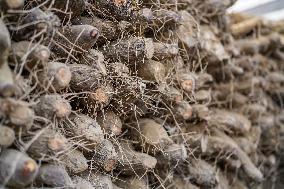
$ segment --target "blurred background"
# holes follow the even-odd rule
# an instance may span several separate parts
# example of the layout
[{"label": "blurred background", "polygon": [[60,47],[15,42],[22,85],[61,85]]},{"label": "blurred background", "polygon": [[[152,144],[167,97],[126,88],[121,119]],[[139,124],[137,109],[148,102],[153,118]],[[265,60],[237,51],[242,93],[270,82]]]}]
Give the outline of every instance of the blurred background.
[{"label": "blurred background", "polygon": [[284,0],[238,0],[236,4],[228,10],[230,11],[228,12],[243,12],[255,15],[261,16],[267,19],[272,20],[283,20],[284,18]]}]

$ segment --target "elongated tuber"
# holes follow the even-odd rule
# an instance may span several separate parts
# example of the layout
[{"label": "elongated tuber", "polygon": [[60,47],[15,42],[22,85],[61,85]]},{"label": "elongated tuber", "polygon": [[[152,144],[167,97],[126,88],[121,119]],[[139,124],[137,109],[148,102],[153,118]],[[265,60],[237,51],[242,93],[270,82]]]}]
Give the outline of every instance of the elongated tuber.
[{"label": "elongated tuber", "polygon": [[5,149],[0,155],[0,185],[3,186],[9,186],[18,188],[22,188],[32,183],[36,176],[38,172],[38,166],[35,161],[28,156],[26,154],[16,150],[12,149]]},{"label": "elongated tuber", "polygon": [[109,110],[100,113],[96,118],[97,121],[104,131],[106,133],[112,135],[119,135],[121,132],[122,126],[122,122],[118,115],[116,115],[113,111]]},{"label": "elongated tuber", "polygon": [[1,125],[0,126],[0,147],[8,147],[12,145],[15,139],[15,133],[13,129],[9,127]]}]

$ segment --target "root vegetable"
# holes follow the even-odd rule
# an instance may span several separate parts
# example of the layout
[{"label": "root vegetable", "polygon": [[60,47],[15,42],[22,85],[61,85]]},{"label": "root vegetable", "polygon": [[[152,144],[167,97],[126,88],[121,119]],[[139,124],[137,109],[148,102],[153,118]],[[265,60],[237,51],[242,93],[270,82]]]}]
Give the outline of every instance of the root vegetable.
[{"label": "root vegetable", "polygon": [[101,52],[94,49],[90,49],[80,60],[80,63],[88,65],[98,70],[103,75],[107,75],[106,64],[105,66],[106,62],[104,60],[104,56]]},{"label": "root vegetable", "polygon": [[9,57],[9,60],[15,64],[23,64],[28,68],[32,68],[39,64],[40,65],[44,64],[48,62],[50,56],[50,52],[49,48],[43,45],[37,44],[27,41],[19,41],[21,42],[16,42],[12,43],[12,47],[11,53]]},{"label": "root vegetable", "polygon": [[114,42],[109,45],[105,46],[102,50],[102,51],[105,56],[105,57],[110,58],[116,60],[126,61],[128,63],[133,65],[136,61],[141,61],[144,59],[151,59],[154,53],[154,49],[153,40],[150,38],[136,37],[132,37],[127,39],[123,39],[117,42]]},{"label": "root vegetable", "polygon": [[64,154],[60,157],[60,159],[70,172],[73,173],[77,174],[82,172],[88,169],[88,160],[86,159],[81,151],[74,149],[76,150],[73,150]]},{"label": "root vegetable", "polygon": [[72,181],[65,169],[65,168],[59,165],[53,164],[44,164],[46,165],[41,165],[41,167],[39,169],[36,180],[38,183],[45,184],[52,187],[69,187],[73,185]]},{"label": "root vegetable", "polygon": [[129,175],[138,174],[144,174],[148,171],[155,168],[155,167],[157,163],[157,159],[145,153],[136,152],[131,145],[125,142],[119,144],[117,148],[118,156],[118,161],[117,170],[118,170],[123,174]]},{"label": "root vegetable", "polygon": [[110,110],[106,110],[108,111],[102,112],[98,115],[96,119],[100,126],[101,126],[105,133],[112,135],[119,135],[121,132],[122,126],[122,122],[120,118],[114,112]]},{"label": "root vegetable", "polygon": [[62,63],[58,62],[49,62],[46,66],[43,71],[38,73],[38,79],[43,87],[50,90],[50,91],[54,90],[55,91],[59,91],[68,87],[71,80],[71,72],[69,68],[69,67]]},{"label": "root vegetable", "polygon": [[138,66],[138,76],[142,78],[143,79],[156,82],[162,82],[165,78],[165,68],[163,64],[159,62],[153,60],[149,60],[142,63]]},{"label": "root vegetable", "polygon": [[84,104],[85,102],[89,108],[96,108],[100,107],[102,108],[108,106],[112,98],[114,93],[114,89],[112,85],[107,83],[106,84],[102,84],[98,85],[96,89],[91,92],[91,93],[87,95],[87,99],[86,97]]},{"label": "root vegetable", "polygon": [[160,60],[161,60],[174,57],[178,55],[178,44],[172,43],[174,44],[170,44],[164,43],[154,42],[154,52],[153,59]]},{"label": "root vegetable", "polygon": [[103,174],[95,172],[94,172],[89,171],[85,172],[80,176],[83,178],[88,179],[86,180],[90,181],[94,188],[112,189],[113,189],[112,181],[111,180],[110,176]]},{"label": "root vegetable", "polygon": [[203,160],[197,159],[192,159],[189,166],[188,167],[189,174],[191,178],[189,179],[194,183],[195,183],[200,186],[205,187],[214,187],[217,185],[218,181],[216,175],[215,169],[210,164]]},{"label": "root vegetable", "polygon": [[[69,148],[69,145],[67,140],[63,135],[58,132],[57,132],[50,128],[45,128],[42,132],[42,130],[37,131],[34,135],[29,135],[25,136],[24,141],[29,142],[32,140],[32,142],[27,151],[30,156],[36,159],[41,159],[45,160],[45,158],[49,158],[53,156],[59,155]],[[36,138],[32,137],[36,136]]]},{"label": "root vegetable", "polygon": [[92,152],[92,163],[93,163],[101,168],[105,171],[107,172],[112,171],[115,167],[116,166],[118,157],[113,145],[112,144],[109,140],[103,140],[102,142],[98,144]]},{"label": "root vegetable", "polygon": [[35,116],[34,114],[34,110],[30,108],[28,103],[23,101],[18,101],[8,98],[6,99],[0,99],[0,114],[7,116],[9,119],[10,123],[16,126],[20,126],[26,129],[29,129],[32,125],[34,121]]},{"label": "root vegetable", "polygon": [[77,115],[72,115],[70,118],[71,122],[66,122],[64,123],[64,127],[65,129],[70,131],[70,135],[77,138],[77,139],[82,141],[82,143],[86,143],[85,146],[91,150],[93,150],[95,146],[96,146],[103,141],[104,136],[100,126],[99,125],[96,121],[88,116],[81,114]]},{"label": "root vegetable", "polygon": [[147,152],[152,153],[150,154],[155,154],[155,152],[163,149],[168,145],[173,143],[172,139],[169,137],[166,131],[162,125],[158,123],[151,119],[140,119],[138,123],[137,127],[133,134],[135,134],[136,137],[142,146],[145,150]]},{"label": "root vegetable", "polygon": [[2,2],[1,0],[0,6],[1,10],[4,9],[2,10],[13,9],[20,9],[24,4],[24,0],[3,0]]},{"label": "root vegetable", "polygon": [[89,50],[96,42],[99,35],[99,30],[95,27],[88,25],[74,25],[59,31],[61,34],[57,33],[57,35],[55,35],[53,44],[52,44],[51,48],[56,55],[66,57],[72,52],[77,53],[83,53]]},{"label": "root vegetable", "polygon": [[98,69],[87,65],[77,64],[71,64],[73,65],[68,65],[70,69],[72,74],[71,79],[70,85],[71,89],[75,90],[76,91],[93,91],[96,89],[102,78],[102,73]]},{"label": "root vegetable", "polygon": [[218,109],[214,110],[211,116],[208,121],[210,125],[214,125],[220,128],[227,130],[227,129],[233,131],[237,133],[244,133],[248,132],[251,128],[251,122],[244,116],[240,114],[232,112],[230,112],[222,110],[216,110]]},{"label": "root vegetable", "polygon": [[29,157],[25,154],[19,151],[11,149],[6,149],[1,153],[0,158],[0,182],[1,186],[5,186],[6,185],[11,187],[22,188],[32,183],[36,176],[38,171],[38,166],[34,160]]},{"label": "root vegetable", "polygon": [[72,180],[75,186],[75,189],[94,189],[93,185],[87,180],[81,177],[77,176],[76,176],[72,178]]},{"label": "root vegetable", "polygon": [[185,145],[183,144],[173,144],[169,145],[166,149],[165,147],[164,154],[165,156],[172,161],[176,162],[181,161],[183,161],[187,159],[188,157],[187,151]]},{"label": "root vegetable", "polygon": [[15,95],[18,92],[17,87],[15,83],[13,74],[10,68],[7,63],[3,63],[0,67],[0,96],[6,97],[10,97]]},{"label": "root vegetable", "polygon": [[0,147],[8,147],[12,145],[15,139],[15,133],[13,129],[9,127],[1,125],[0,126]]},{"label": "root vegetable", "polygon": [[182,89],[186,92],[190,93],[194,92],[195,88],[196,78],[195,80],[194,74],[190,73],[182,73],[178,72],[176,75],[176,77],[177,81]]},{"label": "root vegetable", "polygon": [[162,27],[166,28],[170,27],[174,27],[176,23],[177,24],[180,24],[178,23],[182,20],[181,15],[180,15],[176,12],[169,10],[163,9],[159,9],[154,11],[153,12],[153,19],[151,23],[152,26],[155,27],[159,28]]},{"label": "root vegetable", "polygon": [[11,41],[9,32],[2,19],[0,19],[0,26],[1,30],[0,35],[0,66],[1,66],[5,63],[7,63],[7,57],[9,53],[9,51],[11,47]]},{"label": "root vegetable", "polygon": [[186,101],[180,101],[182,102],[177,102],[175,106],[176,115],[180,117],[185,120],[188,120],[192,118],[193,114],[193,110],[191,105]]},{"label": "root vegetable", "polygon": [[150,187],[149,188],[148,184],[145,179],[142,178],[142,179],[134,177],[130,177],[128,178],[124,178],[122,181],[118,180],[114,183],[117,185],[117,186],[123,189],[130,189],[128,188],[135,189],[149,189]]},{"label": "root vegetable", "polygon": [[241,22],[233,24],[230,29],[233,35],[236,36],[241,36],[246,34],[251,31],[259,25],[261,24],[261,20],[258,18],[252,17],[254,18],[247,19]]},{"label": "root vegetable", "polygon": [[64,99],[59,95],[45,95],[41,97],[40,96],[39,102],[34,108],[36,114],[40,116],[44,117],[48,119],[58,118],[61,119],[68,117],[71,113],[71,107],[68,101]]}]

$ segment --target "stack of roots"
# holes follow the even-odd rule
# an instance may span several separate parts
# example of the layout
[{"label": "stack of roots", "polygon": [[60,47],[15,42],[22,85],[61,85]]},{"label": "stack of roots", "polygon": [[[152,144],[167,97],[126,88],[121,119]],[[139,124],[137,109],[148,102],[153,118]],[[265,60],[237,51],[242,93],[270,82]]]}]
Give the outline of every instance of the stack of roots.
[{"label": "stack of roots", "polygon": [[284,189],[283,173],[284,167],[283,141],[284,123],[284,22],[269,22],[253,16],[241,14],[227,14],[226,9],[234,4],[235,0],[52,0],[0,0],[1,17],[0,22],[0,189],[49,189],[53,188],[72,189],[215,189]]}]

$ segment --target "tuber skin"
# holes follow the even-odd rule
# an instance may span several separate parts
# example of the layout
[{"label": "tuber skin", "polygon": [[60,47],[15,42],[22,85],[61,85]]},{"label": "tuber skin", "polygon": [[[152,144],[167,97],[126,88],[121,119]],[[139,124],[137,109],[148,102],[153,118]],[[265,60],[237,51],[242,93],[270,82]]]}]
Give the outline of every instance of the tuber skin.
[{"label": "tuber skin", "polygon": [[40,83],[41,86],[50,91],[60,91],[68,87],[71,80],[71,76],[72,74],[69,67],[64,64],[65,63],[55,62],[49,62],[43,69],[43,71],[39,72],[38,75],[38,79]]},{"label": "tuber skin", "polygon": [[168,159],[173,162],[183,161],[187,159],[188,157],[187,151],[185,145],[183,144],[174,144],[176,143],[172,144],[165,148],[164,152],[163,153],[164,156]]},{"label": "tuber skin", "polygon": [[76,189],[95,189],[90,181],[87,180],[81,177],[77,176],[73,177],[72,176],[72,180],[74,184],[75,188]]},{"label": "tuber skin", "polygon": [[2,11],[4,11],[2,10],[7,11],[7,9],[18,9],[22,8],[22,7],[24,4],[24,0],[2,0],[0,3],[0,10]]},{"label": "tuber skin", "polygon": [[109,175],[103,174],[98,172],[86,171],[80,175],[83,178],[87,178],[89,182],[90,181],[94,188],[113,189],[113,187],[111,179]]},{"label": "tuber skin", "polygon": [[40,167],[36,178],[36,182],[40,184],[45,184],[52,187],[65,187],[67,188],[72,186],[73,184],[71,179],[64,167],[54,164],[45,164]]},{"label": "tuber skin", "polygon": [[89,150],[94,150],[94,148],[104,140],[104,135],[102,130],[100,126],[95,120],[88,116],[83,114],[80,114],[76,115],[71,115],[70,117],[70,121],[72,122],[65,122],[64,124],[64,128],[68,131],[70,131],[70,136],[75,137],[83,143],[85,147]]},{"label": "tuber skin", "polygon": [[35,161],[28,156],[26,154],[16,150],[12,149],[7,149],[0,153],[0,186],[6,186],[18,188],[22,188],[32,183],[34,180],[38,172],[38,166]]},{"label": "tuber skin", "polygon": [[102,79],[103,73],[101,73],[100,69],[86,65],[78,64],[72,64],[67,66],[70,68],[72,74],[70,83],[70,87],[71,89],[79,92],[80,91],[93,91],[96,89],[100,82],[100,79]]},{"label": "tuber skin", "polygon": [[24,64],[26,68],[33,68],[37,65],[41,65],[41,66],[47,63],[50,57],[50,52],[49,48],[45,46],[40,44],[36,44],[29,41],[21,41],[19,42],[13,42],[11,48],[12,49],[9,58],[9,60],[15,64]]},{"label": "tuber skin", "polygon": [[13,129],[7,126],[1,125],[0,126],[0,147],[8,147],[12,145],[15,139],[15,133]]},{"label": "tuber skin", "polygon": [[123,189],[130,189],[128,188],[135,189],[150,189],[146,180],[142,178],[143,179],[139,178],[133,177],[127,177],[129,178],[125,178],[122,180],[117,180],[115,183],[117,186]]},{"label": "tuber skin", "polygon": [[216,186],[218,182],[216,174],[215,168],[205,161],[200,159],[191,159],[188,169],[191,181],[199,186],[207,188],[211,188]]},{"label": "tuber skin", "polygon": [[62,163],[63,161],[63,165],[67,168],[69,172],[76,174],[80,173],[87,170],[88,168],[88,161],[85,157],[82,152],[76,149],[73,150],[68,152],[67,152],[61,156],[59,158]]},{"label": "tuber skin", "polygon": [[97,43],[98,45],[102,45],[110,41],[112,41],[118,38],[120,33],[118,25],[114,22],[109,20],[99,18],[99,17],[94,16],[92,17],[79,17],[72,21],[75,24],[81,25],[85,24],[86,25],[90,25],[95,27],[100,31],[100,35],[98,38]]},{"label": "tuber skin", "polygon": [[173,28],[175,25],[180,23],[182,19],[181,15],[178,14],[178,13],[171,10],[161,9],[153,11],[153,18],[150,22],[150,26],[151,26],[158,28],[162,28],[160,27],[167,28]]},{"label": "tuber skin", "polygon": [[93,67],[93,68],[98,70],[101,74],[105,76],[107,75],[107,71],[105,59],[103,53],[97,50],[93,49],[91,49],[80,59],[80,63],[83,64],[89,65],[89,66]]},{"label": "tuber skin", "polygon": [[97,121],[104,131],[106,133],[112,136],[113,135],[117,136],[118,135],[121,133],[122,129],[122,122],[118,115],[117,115],[112,111],[111,110],[107,110],[103,112],[100,112],[96,118]]},{"label": "tuber skin", "polygon": [[0,116],[7,116],[5,117],[9,118],[9,122],[13,125],[23,128],[28,129],[30,129],[34,121],[35,115],[34,110],[29,107],[31,105],[27,103],[28,102],[17,100],[16,100],[9,98],[5,98],[7,99],[0,99]]},{"label": "tuber skin", "polygon": [[45,95],[40,97],[39,102],[34,108],[36,115],[41,116],[48,119],[52,120],[54,118],[63,119],[67,117],[71,114],[71,106],[68,101],[63,98],[59,95]]},{"label": "tuber skin", "polygon": [[[48,160],[48,158],[59,155],[66,151],[69,147],[69,144],[66,138],[60,133],[56,131],[51,128],[44,128],[44,130],[41,130],[37,131],[31,135],[29,135],[25,136],[24,141],[28,142],[33,141],[30,145],[27,151],[29,155],[35,159],[40,160],[38,159],[44,160]],[[32,137],[37,136],[35,139]]]},{"label": "tuber skin", "polygon": [[151,170],[154,169],[157,163],[157,159],[145,153],[138,152],[133,149],[132,145],[126,142],[122,142],[117,146],[118,158],[118,164],[116,169],[122,174],[129,175],[134,175],[132,174],[138,175],[142,175]]},{"label": "tuber skin", "polygon": [[232,131],[238,133],[242,133],[244,134],[248,132],[251,128],[251,123],[246,117],[241,114],[226,111],[218,109],[215,109],[212,113],[208,121],[209,121],[209,125],[217,126],[218,127],[223,129]]},{"label": "tuber skin", "polygon": [[18,92],[16,84],[14,80],[14,76],[11,69],[10,68],[7,63],[3,63],[0,67],[0,96],[5,97],[10,97],[16,95]]},{"label": "tuber skin", "polygon": [[113,60],[124,61],[128,63],[133,65],[136,61],[140,61],[144,59],[150,59],[153,57],[154,53],[154,49],[153,40],[150,38],[136,37],[131,37],[127,39],[124,39],[110,43],[110,44],[103,47],[102,51],[105,56],[105,57],[109,58]]},{"label": "tuber skin", "polygon": [[174,108],[178,117],[180,117],[184,120],[188,120],[192,118],[193,116],[193,110],[191,105],[186,101],[179,101],[181,102],[177,102]]},{"label": "tuber skin", "polygon": [[104,140],[96,146],[92,152],[92,162],[95,166],[96,165],[101,168],[105,171],[108,172],[112,171],[116,166],[118,158],[118,156],[112,143],[108,140]]},{"label": "tuber skin", "polygon": [[140,64],[137,69],[138,69],[137,75],[143,79],[146,80],[160,83],[161,82],[165,79],[166,75],[165,71],[166,72],[164,65],[162,63],[152,60],[148,60],[143,63]]},{"label": "tuber skin", "polygon": [[141,119],[138,121],[137,130],[133,131],[133,133],[135,137],[143,147],[144,151],[151,153],[149,154],[155,154],[157,150],[158,151],[163,149],[169,145],[174,143],[170,137],[169,137],[166,131],[162,125],[158,123],[151,119],[149,119],[143,118],[145,119]]},{"label": "tuber skin", "polygon": [[61,33],[54,36],[54,41],[51,47],[52,50],[57,56],[66,57],[71,53],[71,55],[73,51],[76,54],[80,54],[85,52],[89,50],[96,42],[99,35],[99,30],[95,27],[88,25],[73,25],[58,31]]},{"label": "tuber skin", "polygon": [[20,25],[27,25],[24,27],[19,29],[15,32],[14,37],[18,40],[24,40],[33,39],[35,35],[36,34],[42,32],[48,37],[52,37],[53,33],[58,29],[61,24],[60,20],[54,13],[47,10],[43,11],[39,8],[38,7],[33,9],[30,12],[22,18],[17,22],[20,22]]},{"label": "tuber skin", "polygon": [[196,87],[195,88],[196,84],[196,79],[193,73],[181,72],[183,73],[178,72],[176,75],[176,79],[181,88],[182,89],[186,92],[188,93],[192,93],[194,92]]},{"label": "tuber skin", "polygon": [[11,41],[10,34],[2,19],[0,19],[0,26],[1,30],[0,35],[0,67],[5,63],[7,63],[7,59],[11,46]]}]

